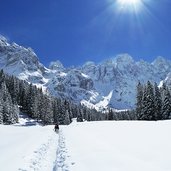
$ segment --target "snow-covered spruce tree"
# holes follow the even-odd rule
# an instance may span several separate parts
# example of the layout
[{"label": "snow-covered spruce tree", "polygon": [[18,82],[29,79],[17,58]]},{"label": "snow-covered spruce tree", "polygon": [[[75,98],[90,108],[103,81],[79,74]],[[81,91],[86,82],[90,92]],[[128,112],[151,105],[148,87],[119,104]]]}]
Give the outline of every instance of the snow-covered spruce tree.
[{"label": "snow-covered spruce tree", "polygon": [[54,123],[65,124],[63,123],[64,121],[64,113],[63,109],[65,108],[62,108],[62,104],[61,99],[54,98],[52,101],[52,105],[53,115]]},{"label": "snow-covered spruce tree", "polygon": [[69,112],[70,124],[72,121],[73,116],[72,109],[72,104],[73,106],[72,102],[69,103],[69,107],[68,112]]},{"label": "snow-covered spruce tree", "polygon": [[140,115],[144,114],[142,112],[142,107],[143,109],[142,105],[143,97],[144,90],[143,89],[143,85],[139,82],[137,86],[137,91],[136,102],[137,100],[136,105],[136,111],[138,119],[139,119],[143,116]]},{"label": "snow-covered spruce tree", "polygon": [[91,121],[92,120],[91,115],[91,110],[87,108],[86,109],[86,118],[84,118],[88,121]]},{"label": "snow-covered spruce tree", "polygon": [[116,113],[118,120],[130,120],[128,114],[128,112],[126,111],[118,111],[120,112],[116,112]]},{"label": "snow-covered spruce tree", "polygon": [[71,123],[73,116],[72,109],[72,105],[73,105],[71,101],[64,100],[64,103],[65,111],[68,111],[70,122]]},{"label": "snow-covered spruce tree", "polygon": [[153,86],[150,81],[148,81],[146,86],[145,86],[143,95],[142,104],[142,109],[140,117],[137,119],[142,120],[155,120],[155,116],[154,111],[155,111],[154,98],[154,90]]},{"label": "snow-covered spruce tree", "polygon": [[59,119],[58,117],[59,124],[64,124],[65,116],[65,112],[66,112],[65,108],[64,101],[60,100],[62,101],[59,101],[59,107],[58,105],[59,109],[58,107]]},{"label": "snow-covered spruce tree", "polygon": [[36,118],[38,122],[41,118],[42,109],[43,103],[43,93],[42,88],[38,89],[37,88],[36,95],[36,99],[37,103],[36,101],[37,107],[37,112],[36,117],[38,118]]},{"label": "snow-covered spruce tree", "polygon": [[77,117],[77,122],[83,122],[83,110],[79,107],[78,106],[78,110],[77,114],[78,112]]},{"label": "snow-covered spruce tree", "polygon": [[113,114],[113,120],[118,120],[118,116],[116,111],[114,111]]},{"label": "snow-covered spruce tree", "polygon": [[13,104],[17,104],[19,99],[18,98],[19,94],[18,96],[19,92],[19,84],[17,78],[13,76],[6,76],[5,78],[5,82],[11,96]]},{"label": "snow-covered spruce tree", "polygon": [[6,86],[5,82],[4,81],[1,85],[1,89],[0,91],[2,92],[3,102],[3,123],[8,124],[12,124],[17,122],[18,120],[19,119],[15,117],[14,119],[14,115],[17,116],[14,113],[13,107],[14,105],[12,102],[12,100],[9,92]]},{"label": "snow-covered spruce tree", "polygon": [[76,105],[73,105],[72,110],[72,112],[73,118],[77,118],[78,114],[78,110]]},{"label": "snow-covered spruce tree", "polygon": [[162,108],[162,119],[170,119],[171,117],[171,96],[170,92],[168,88],[167,87],[164,91],[164,94]]},{"label": "snow-covered spruce tree", "polygon": [[155,107],[154,114],[155,115],[154,118],[156,120],[161,120],[162,118],[162,112],[161,114],[162,106],[162,99],[160,89],[159,90],[158,86],[156,82],[154,85],[154,103]]},{"label": "snow-covered spruce tree", "polygon": [[43,107],[42,105],[43,111],[41,119],[42,118],[44,124],[49,124],[54,122],[53,119],[53,113],[52,104],[52,100],[49,96],[45,95],[44,94]]},{"label": "snow-covered spruce tree", "polygon": [[0,124],[3,124],[3,105],[2,92],[0,90]]},{"label": "snow-covered spruce tree", "polygon": [[1,119],[0,123],[8,124],[12,124],[18,122],[19,111],[17,103],[17,100],[12,101],[12,97],[10,92],[12,92],[13,88],[12,89],[13,84],[12,84],[15,79],[14,77],[10,77],[10,76],[4,74],[2,69],[0,72],[0,97],[1,95],[0,104],[0,114],[1,112],[0,121]]},{"label": "snow-covered spruce tree", "polygon": [[70,123],[70,119],[68,110],[66,110],[65,115],[64,121],[64,125],[69,125]]},{"label": "snow-covered spruce tree", "polygon": [[27,111],[30,117],[35,118],[33,119],[37,118],[38,106],[37,96],[35,95],[37,95],[36,92],[36,87],[31,84],[30,83],[28,95],[26,96],[28,96],[27,99]]},{"label": "snow-covered spruce tree", "polygon": [[14,123],[17,123],[19,118],[19,115],[20,111],[18,105],[14,104],[13,105],[13,117]]},{"label": "snow-covered spruce tree", "polygon": [[147,86],[145,85],[143,89],[144,89],[143,92],[142,102],[142,106],[141,113],[138,114],[137,117],[138,115],[138,120],[149,120],[147,118],[147,114],[146,114],[148,110],[147,99]]},{"label": "snow-covered spruce tree", "polygon": [[128,110],[127,112],[130,120],[137,120],[138,119],[137,116],[136,110]]},{"label": "snow-covered spruce tree", "polygon": [[20,105],[20,108],[22,112],[27,113],[28,111],[28,105],[27,107],[28,98],[29,90],[29,86],[26,82],[21,80],[20,82],[19,80],[19,92],[18,97],[19,95],[18,100],[18,105]]},{"label": "snow-covered spruce tree", "polygon": [[5,75],[3,71],[4,70],[0,70],[0,86],[5,80]]},{"label": "snow-covered spruce tree", "polygon": [[162,101],[164,101],[165,95],[167,88],[166,84],[164,82],[162,86],[160,89]]},{"label": "snow-covered spruce tree", "polygon": [[12,80],[12,83],[14,92],[15,93],[11,94],[12,99],[14,104],[19,104],[19,80],[18,79],[14,77]]},{"label": "snow-covered spruce tree", "polygon": [[0,113],[0,124],[3,124],[3,115],[4,114]]},{"label": "snow-covered spruce tree", "polygon": [[53,99],[52,104],[53,115],[54,123],[59,123],[59,118],[58,105],[58,101],[55,97],[55,99]]},{"label": "snow-covered spruce tree", "polygon": [[121,113],[123,113],[122,117],[123,115],[123,120],[131,120],[129,111],[124,111]]},{"label": "snow-covered spruce tree", "polygon": [[113,120],[114,119],[113,114],[113,113],[112,109],[109,109],[108,116],[108,120]]},{"label": "snow-covered spruce tree", "polygon": [[86,111],[87,111],[85,107],[86,106],[84,106],[80,104],[82,112],[83,120],[87,120],[87,115]]}]

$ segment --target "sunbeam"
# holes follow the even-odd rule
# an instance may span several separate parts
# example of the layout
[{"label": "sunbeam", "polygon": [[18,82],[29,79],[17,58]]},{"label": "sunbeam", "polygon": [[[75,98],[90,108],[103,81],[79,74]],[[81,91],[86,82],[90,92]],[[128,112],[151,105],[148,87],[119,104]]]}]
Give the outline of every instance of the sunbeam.
[{"label": "sunbeam", "polygon": [[124,11],[137,12],[141,9],[142,4],[142,0],[117,0],[117,5],[120,9],[120,10]]}]

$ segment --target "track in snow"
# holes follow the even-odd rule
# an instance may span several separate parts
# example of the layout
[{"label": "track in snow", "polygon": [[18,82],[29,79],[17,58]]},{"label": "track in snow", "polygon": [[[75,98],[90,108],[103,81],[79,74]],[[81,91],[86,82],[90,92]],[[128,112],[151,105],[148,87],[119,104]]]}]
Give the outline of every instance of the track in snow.
[{"label": "track in snow", "polygon": [[65,140],[62,130],[60,130],[59,133],[58,148],[57,147],[56,158],[55,164],[53,170],[54,171],[69,171],[69,167],[67,163],[67,150],[65,144]]}]

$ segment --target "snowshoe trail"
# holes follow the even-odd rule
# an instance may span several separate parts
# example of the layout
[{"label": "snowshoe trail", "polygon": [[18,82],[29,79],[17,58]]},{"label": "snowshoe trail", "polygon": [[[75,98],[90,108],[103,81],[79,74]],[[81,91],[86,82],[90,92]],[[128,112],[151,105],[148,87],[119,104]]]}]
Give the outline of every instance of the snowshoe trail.
[{"label": "snowshoe trail", "polygon": [[59,132],[58,149],[57,147],[56,158],[55,164],[53,170],[54,171],[69,171],[69,167],[67,163],[67,156],[68,158],[67,152],[68,154],[65,143],[65,138],[61,129]]},{"label": "snowshoe trail", "polygon": [[[52,133],[51,136],[48,137],[47,141],[42,144],[41,145],[39,148],[35,149],[33,153],[28,156],[23,156],[24,160],[26,164],[24,168],[19,168],[18,171],[46,171],[51,167],[53,170],[53,164],[50,163],[53,161],[54,163],[55,159],[55,155],[56,157],[55,151],[57,150],[58,142],[58,136]],[[51,166],[52,165],[52,168]]]}]

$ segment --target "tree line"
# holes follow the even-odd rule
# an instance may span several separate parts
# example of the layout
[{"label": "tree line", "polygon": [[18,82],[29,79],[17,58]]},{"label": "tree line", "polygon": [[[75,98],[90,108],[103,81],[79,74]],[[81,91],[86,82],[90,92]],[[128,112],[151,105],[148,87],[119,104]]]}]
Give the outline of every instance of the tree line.
[{"label": "tree line", "polygon": [[169,87],[164,83],[163,83],[162,87],[158,87],[157,83],[152,84],[149,80],[146,84],[142,84],[139,82],[137,86],[137,90],[136,101],[135,109],[131,110],[119,111],[119,112],[112,109],[109,109],[106,116],[106,120],[144,120],[151,121],[164,120],[171,119],[171,92]]},{"label": "tree line", "polygon": [[90,109],[86,107],[79,104],[75,104],[65,99],[57,98],[50,96],[47,92],[43,92],[42,88],[38,88],[34,85],[27,82],[19,79],[13,76],[6,75],[1,69],[0,74],[0,124],[13,124],[18,122],[20,112],[25,113],[30,117],[37,120],[42,122],[44,124],[50,124],[57,123],[66,125],[71,123],[72,118],[77,118],[77,121],[81,122],[85,120],[90,121],[101,120],[105,120],[105,115],[102,113],[94,109]]},{"label": "tree line", "polygon": [[164,83],[160,89],[157,84],[157,83],[152,84],[149,80],[147,83],[148,84],[143,85],[139,82],[137,86],[137,97],[136,109],[137,119],[140,120],[155,120],[153,121],[160,120],[164,120],[171,119],[171,94],[168,86]]},{"label": "tree line", "polygon": [[95,109],[91,109],[81,105],[82,104],[76,104],[68,100],[54,97],[49,95],[48,93],[43,92],[42,88],[38,88],[34,85],[27,82],[19,79],[13,76],[6,75],[1,69],[0,74],[0,124],[13,124],[18,122],[20,112],[21,113],[26,113],[30,117],[44,124],[50,124],[57,123],[67,125],[71,123],[73,118],[77,118],[77,122],[89,121],[112,120],[156,120],[171,119],[171,94],[169,88],[164,84],[160,89],[155,82],[155,84],[153,84],[149,81],[144,85],[139,82],[137,86],[137,94],[136,99],[137,101],[135,110],[128,110],[117,112],[113,109],[103,112],[98,111]]}]

